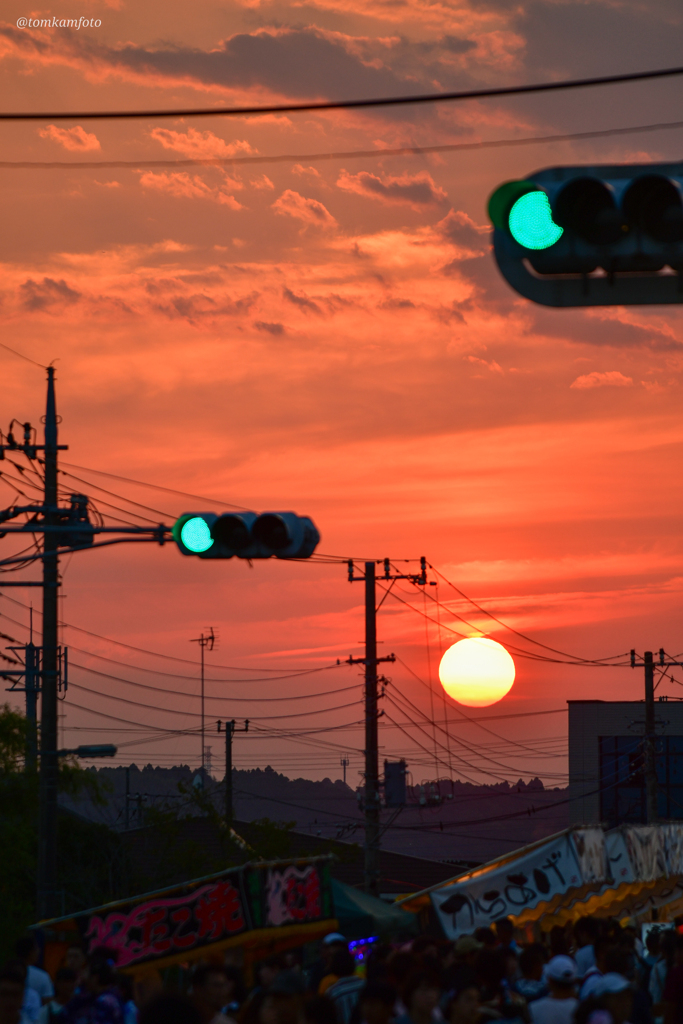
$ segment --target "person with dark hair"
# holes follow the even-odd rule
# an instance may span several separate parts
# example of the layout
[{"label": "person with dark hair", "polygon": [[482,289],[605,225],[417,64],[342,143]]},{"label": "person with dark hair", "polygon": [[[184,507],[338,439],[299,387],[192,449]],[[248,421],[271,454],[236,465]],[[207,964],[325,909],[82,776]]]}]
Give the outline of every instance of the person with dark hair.
[{"label": "person with dark hair", "polygon": [[672,966],[667,975],[663,996],[664,1024],[683,1024],[683,935],[676,934]]},{"label": "person with dark hair", "polygon": [[258,1024],[299,1024],[302,1008],[303,998],[300,993],[279,990],[274,986],[265,992],[260,1007],[258,1019]]},{"label": "person with dark hair", "polygon": [[487,927],[478,927],[474,932],[474,938],[483,945],[482,947],[490,949],[495,949],[498,941],[495,934],[491,928]]},{"label": "person with dark hair", "polygon": [[55,1024],[57,1017],[61,1015],[62,1011],[72,998],[75,992],[77,979],[76,972],[68,968],[62,967],[57,970],[54,983],[55,994],[53,999],[42,1007],[37,1018],[37,1024]]},{"label": "person with dark hair", "polygon": [[192,975],[192,999],[205,1024],[230,1024],[231,1019],[226,1016],[222,1011],[228,1001],[231,990],[224,967],[218,964],[202,964],[196,968]]},{"label": "person with dark hair", "polygon": [[584,979],[591,968],[595,967],[596,961],[594,945],[599,933],[598,923],[593,917],[585,916],[579,918],[574,925],[575,952],[574,957],[579,978]]},{"label": "person with dark hair", "polygon": [[302,1009],[302,1019],[305,1024],[337,1024],[337,1020],[335,1004],[326,996],[313,995],[305,999]]},{"label": "person with dark hair", "polygon": [[406,1013],[396,1018],[395,1024],[433,1024],[434,1014],[438,1006],[441,993],[440,979],[438,974],[428,971],[416,971],[407,978],[401,988],[400,993],[402,1002],[406,1009]]},{"label": "person with dark hair", "polygon": [[360,992],[358,1003],[358,1016],[359,1024],[389,1024],[393,1016],[397,993],[395,987],[385,981],[378,980],[368,982]]},{"label": "person with dark hair", "polygon": [[22,971],[8,964],[0,973],[0,1024],[23,1024],[26,1018],[22,1015],[22,1008],[24,999],[25,975]]},{"label": "person with dark hair", "polygon": [[82,988],[65,1007],[63,1012],[65,1024],[124,1024],[123,1004],[116,984],[115,969],[116,951],[99,946],[90,957]]},{"label": "person with dark hair", "polygon": [[448,993],[444,1002],[444,1017],[448,1024],[477,1024],[481,1014],[479,986],[473,973],[463,969],[455,980],[454,985]]},{"label": "person with dark hair", "polygon": [[41,1008],[41,1002],[39,994],[33,989],[28,986],[27,979],[27,968],[25,963],[20,959],[16,958],[7,962],[6,967],[18,974],[23,978],[24,990],[24,995],[22,1005],[22,1018],[25,1024],[35,1024]]},{"label": "person with dark hair", "polygon": [[337,1017],[339,1024],[349,1024],[354,1009],[358,1001],[360,992],[364,985],[364,980],[355,973],[355,959],[348,950],[335,953],[330,966],[331,974],[336,975],[337,980],[327,988],[326,993],[335,1005]]},{"label": "person with dark hair", "polygon": [[36,966],[40,955],[40,950],[34,935],[31,933],[18,939],[15,946],[16,957],[22,961],[27,969],[27,986],[37,992],[42,1006],[54,996],[53,984],[49,974],[42,969]]},{"label": "person with dark hair", "polygon": [[651,971],[648,989],[653,1005],[653,1014],[657,1017],[662,1017],[664,1012],[663,1001],[667,978],[673,967],[676,955],[677,932],[671,928],[660,933],[659,946],[659,956]]},{"label": "person with dark hair", "polygon": [[550,931],[549,936],[549,948],[551,958],[560,955],[570,955],[570,947],[567,938],[566,928],[555,924]]},{"label": "person with dark hair", "polygon": [[530,1019],[525,1000],[516,992],[511,989],[507,981],[505,955],[501,950],[484,948],[477,957],[475,972],[481,987],[481,998],[483,1010],[492,1011],[496,1015],[512,1020],[529,1023]]},{"label": "person with dark hair", "polygon": [[517,957],[521,953],[521,949],[514,939],[514,924],[510,918],[506,917],[494,921],[494,928],[498,947],[502,947],[505,950],[511,950]]},{"label": "person with dark hair", "polygon": [[528,1004],[547,995],[548,991],[548,986],[544,977],[544,969],[547,957],[544,946],[540,943],[532,943],[523,949],[519,958],[519,965],[521,976],[514,983],[514,990],[524,998]]},{"label": "person with dark hair", "polygon": [[227,1015],[232,1016],[236,1016],[246,997],[246,989],[242,972],[240,968],[233,964],[224,964],[224,970],[228,985],[229,990],[227,1000],[224,1008]]},{"label": "person with dark hair", "polygon": [[182,993],[165,992],[157,995],[144,1004],[139,1014],[139,1024],[203,1024],[203,1019],[192,1000]]},{"label": "person with dark hair", "polygon": [[606,961],[609,954],[617,948],[614,938],[607,933],[596,937],[593,944],[595,961],[593,966],[589,968],[583,977],[579,997],[583,1001],[593,994],[596,983],[607,971]]}]

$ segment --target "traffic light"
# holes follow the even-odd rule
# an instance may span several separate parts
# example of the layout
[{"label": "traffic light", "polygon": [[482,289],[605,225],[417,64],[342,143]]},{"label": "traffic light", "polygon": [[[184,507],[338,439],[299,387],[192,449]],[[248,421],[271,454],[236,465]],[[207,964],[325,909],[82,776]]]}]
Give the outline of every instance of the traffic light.
[{"label": "traffic light", "polygon": [[638,305],[683,303],[683,163],[670,164],[618,165],[549,168],[532,174],[526,180],[506,182],[491,194],[487,210],[493,226],[494,253],[499,269],[509,284],[524,297],[546,306]]},{"label": "traffic light", "polygon": [[183,555],[196,555],[201,558],[209,559],[238,557],[248,559],[268,558],[274,556],[280,558],[307,558],[312,555],[320,539],[317,528],[309,518],[300,516],[292,512],[238,513],[217,514],[209,512],[191,512],[180,515],[173,528],[173,537]]}]

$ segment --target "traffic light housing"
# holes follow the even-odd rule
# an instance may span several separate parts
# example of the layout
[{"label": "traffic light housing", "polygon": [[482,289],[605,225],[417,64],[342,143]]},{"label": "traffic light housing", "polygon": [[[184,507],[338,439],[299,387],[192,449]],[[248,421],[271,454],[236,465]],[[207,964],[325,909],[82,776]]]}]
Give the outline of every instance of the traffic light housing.
[{"label": "traffic light housing", "polygon": [[319,543],[320,535],[311,519],[289,512],[267,512],[259,514],[250,512],[218,514],[210,512],[188,512],[179,517],[173,527],[173,537],[183,555],[194,555],[206,559],[220,559],[235,557],[250,559],[276,557],[281,559],[310,557]]},{"label": "traffic light housing", "polygon": [[683,164],[612,165],[550,168],[536,172],[523,181],[506,182],[491,195],[487,209],[493,226],[494,255],[502,275],[519,294],[539,304],[557,307],[605,305],[640,305],[682,303],[683,299]]}]

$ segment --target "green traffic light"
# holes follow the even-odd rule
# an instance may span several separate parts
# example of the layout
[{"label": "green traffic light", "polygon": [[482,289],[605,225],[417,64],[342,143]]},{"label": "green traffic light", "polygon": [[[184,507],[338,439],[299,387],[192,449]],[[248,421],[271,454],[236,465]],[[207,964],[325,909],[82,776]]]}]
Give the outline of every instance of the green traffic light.
[{"label": "green traffic light", "polygon": [[200,553],[209,550],[214,542],[208,525],[204,519],[200,517],[194,517],[187,520],[183,525],[180,531],[180,539],[183,545],[190,551],[194,553]]},{"label": "green traffic light", "polygon": [[546,192],[539,190],[533,190],[523,195],[513,204],[508,217],[508,229],[517,243],[527,249],[540,250],[548,248],[557,242],[563,233],[563,229],[553,221],[551,208]]}]

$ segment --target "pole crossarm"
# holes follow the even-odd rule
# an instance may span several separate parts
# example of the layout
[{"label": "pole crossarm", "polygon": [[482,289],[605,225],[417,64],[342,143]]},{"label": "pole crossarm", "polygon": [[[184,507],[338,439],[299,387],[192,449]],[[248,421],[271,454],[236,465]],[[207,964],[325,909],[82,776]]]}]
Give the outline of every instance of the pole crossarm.
[{"label": "pole crossarm", "polygon": [[375,658],[371,659],[367,658],[356,658],[350,657],[345,660],[345,663],[350,665],[355,664],[362,664],[366,665],[371,664],[377,664],[381,662],[395,662],[396,658],[393,653],[388,656]]},{"label": "pole crossarm", "polygon": [[[683,667],[683,661],[667,660],[664,649],[660,647],[659,654],[659,662],[652,662],[658,668],[668,668]],[[631,650],[630,655],[630,664],[632,668],[639,667],[643,668],[646,664],[645,660],[639,661],[637,659],[635,650]]]}]

